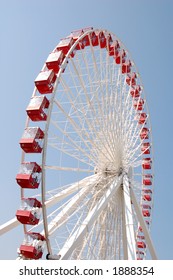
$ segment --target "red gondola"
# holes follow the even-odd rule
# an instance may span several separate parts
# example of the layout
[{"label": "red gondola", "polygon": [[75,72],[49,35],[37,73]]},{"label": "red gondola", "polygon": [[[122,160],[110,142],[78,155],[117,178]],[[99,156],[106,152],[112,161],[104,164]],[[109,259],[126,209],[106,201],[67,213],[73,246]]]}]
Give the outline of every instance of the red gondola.
[{"label": "red gondola", "polygon": [[137,99],[135,99],[133,105],[135,109],[139,111],[143,110],[144,100],[141,98]]},{"label": "red gondola", "polygon": [[153,178],[151,174],[145,174],[143,178],[143,183],[145,186],[149,186],[152,185],[152,178]]},{"label": "red gondola", "polygon": [[50,53],[46,61],[46,65],[49,70],[53,70],[55,73],[59,73],[58,72],[63,61],[65,57],[64,53],[62,52],[64,51],[57,51]]},{"label": "red gondola", "polygon": [[34,259],[36,260],[41,258],[43,254],[43,251],[45,243],[45,237],[42,235],[38,233],[32,232],[26,234],[25,239],[23,243],[20,247],[20,254],[26,259]]},{"label": "red gondola", "polygon": [[98,38],[98,42],[100,46],[100,48],[105,48],[106,46],[106,39],[105,35],[103,31],[96,31],[95,33]]},{"label": "red gondola", "polygon": [[35,80],[35,85],[39,92],[42,94],[52,93],[53,92],[54,84],[56,79],[56,75],[54,71],[52,70],[48,70],[46,71],[41,71]]},{"label": "red gondola", "polygon": [[151,195],[147,194],[144,194],[143,196],[143,200],[146,201],[151,201]]},{"label": "red gondola", "polygon": [[141,152],[144,154],[150,154],[150,143],[148,142],[144,143],[142,143],[141,148]]},{"label": "red gondola", "polygon": [[140,85],[133,85],[131,90],[130,91],[131,96],[135,98],[136,98],[140,96],[140,93],[142,89]]},{"label": "red gondola", "polygon": [[147,114],[145,113],[139,113],[135,118],[138,122],[138,124],[142,124],[146,123],[147,119]]},{"label": "red gondola", "polygon": [[117,56],[120,50],[120,45],[118,41],[119,40],[116,40],[112,42],[108,47],[108,51],[110,56]]},{"label": "red gondola", "polygon": [[33,189],[38,188],[40,181],[40,175],[42,170],[40,166],[35,162],[26,162],[21,164],[19,173],[17,174],[16,179],[17,183],[23,188],[28,188]]},{"label": "red gondola", "polygon": [[67,37],[63,39],[61,39],[61,40],[57,46],[57,48],[55,48],[59,51],[62,51],[64,55],[66,55],[70,49],[74,42],[73,38],[71,37]]},{"label": "red gondola", "polygon": [[146,139],[150,138],[149,137],[149,129],[147,127],[143,127],[140,133],[140,136],[141,140]]},{"label": "red gondola", "polygon": [[137,74],[134,72],[132,73],[127,74],[126,83],[130,86],[135,86],[136,84]]},{"label": "red gondola", "polygon": [[27,127],[24,131],[24,133],[20,141],[20,145],[21,147],[25,152],[26,153],[41,153],[43,148],[43,144],[44,132],[38,127]]},{"label": "red gondola", "polygon": [[22,204],[21,209],[17,210],[16,215],[17,218],[19,222],[20,222],[23,224],[35,225],[38,224],[40,218],[41,210],[42,205],[40,201],[39,201],[35,198],[25,198],[27,199],[22,199]]},{"label": "red gondola", "polygon": [[122,74],[130,73],[132,64],[130,60],[128,60],[123,63],[122,64]]},{"label": "red gondola", "polygon": [[116,54],[115,52],[115,60],[116,64],[118,64],[125,63],[126,59],[126,53],[124,49],[123,50],[119,50]]},{"label": "red gondola", "polygon": [[137,242],[137,247],[140,248],[146,248],[146,246],[145,242],[141,241],[139,242]]},{"label": "red gondola", "polygon": [[143,169],[151,169],[151,166],[152,162],[151,158],[146,158],[142,160],[142,165]]},{"label": "red gondola", "polygon": [[49,106],[49,100],[44,96],[36,96],[32,97],[30,102],[26,110],[26,111],[28,115],[32,121],[43,121],[47,120],[47,112],[46,112]]}]

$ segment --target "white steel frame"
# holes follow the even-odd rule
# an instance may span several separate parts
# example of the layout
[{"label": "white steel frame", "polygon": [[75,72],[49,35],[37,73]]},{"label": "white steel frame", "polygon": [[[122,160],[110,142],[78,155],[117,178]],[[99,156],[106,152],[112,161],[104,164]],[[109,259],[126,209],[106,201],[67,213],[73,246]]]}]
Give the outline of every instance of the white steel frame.
[{"label": "white steel frame", "polygon": [[[122,211],[122,227],[123,249],[123,258],[133,260],[137,258],[136,253],[136,219],[141,226],[152,258],[157,260],[157,257],[143,216],[141,212],[140,201],[141,189],[137,198],[135,194],[138,189],[133,182],[133,176],[127,175],[129,169],[141,166],[141,159],[142,153],[138,152],[144,140],[139,140],[139,136],[144,126],[138,127],[137,125],[133,126],[134,118],[135,113],[132,104],[130,93],[120,71],[117,71],[116,78],[117,81],[116,88],[109,88],[109,82],[113,83],[115,78],[112,73],[116,74],[115,67],[110,62],[111,57],[107,54],[105,59],[100,51],[99,58],[101,69],[98,69],[98,59],[94,53],[95,50],[90,41],[90,58],[92,58],[92,72],[90,73],[91,66],[87,60],[87,53],[83,52],[81,54],[83,61],[81,66],[79,60],[74,61],[70,56],[81,39],[90,34],[91,30],[84,33],[73,45],[66,56],[57,75],[57,79],[54,88],[50,101],[48,116],[44,131],[45,135],[42,157],[42,183],[41,187],[42,191],[43,219],[44,229],[41,233],[46,236],[48,253],[51,259],[68,259],[77,246],[84,246],[84,242],[81,243],[85,235],[98,219],[100,214],[106,207],[114,196],[121,190],[120,196]],[[45,177],[47,171],[52,170],[83,173],[81,172],[93,173],[94,170],[75,166],[71,167],[50,165],[46,163],[49,131],[51,125],[58,129],[70,142],[73,148],[84,154],[81,160],[85,165],[85,157],[88,156],[88,162],[97,161],[98,169],[95,174],[70,185],[54,194],[47,200],[46,180]],[[68,220],[68,217],[74,213],[82,202],[90,193],[96,185],[105,185],[107,173],[108,172],[111,179],[111,184],[107,184],[103,194],[100,190],[100,197],[94,199],[94,206],[90,207],[88,213],[77,229],[73,231],[62,247],[59,251],[58,257],[53,255],[50,239],[53,234]],[[107,165],[105,172],[103,166],[99,167],[102,157],[96,159],[98,153],[111,163],[120,156],[117,147],[117,143],[124,146],[124,151],[131,147],[133,148],[128,152],[128,158],[124,160],[125,168],[121,174],[119,167],[124,163],[117,162],[118,168]],[[79,109],[76,105],[72,89],[62,75],[69,61],[72,66],[73,72],[70,77],[73,81],[77,96],[81,96],[78,100],[82,102],[83,95],[86,99],[86,103]],[[76,109],[76,113],[77,123],[66,110],[63,103],[56,98],[56,93],[60,83],[67,96],[72,108]],[[55,105],[66,118],[66,127],[62,129],[56,121],[52,119],[52,110]],[[49,222],[47,218],[49,215],[47,210],[65,199],[67,201],[63,208],[58,212],[54,211],[53,218]],[[0,235],[5,233],[20,224],[15,218],[0,227]],[[93,136],[102,122],[103,125],[101,133],[96,139],[100,143],[104,137],[103,147],[93,141]],[[66,128],[69,123],[80,139],[80,141],[73,138]],[[89,86],[87,85],[82,71],[84,66],[88,77]],[[86,86],[88,86],[91,92],[95,92],[95,97],[90,98],[87,91]],[[84,121],[89,130],[84,132],[81,130],[85,127],[82,123]],[[81,114],[90,116],[90,119],[85,118],[80,120]],[[142,85],[139,74],[133,63],[134,70],[138,75],[138,79]],[[66,150],[61,147],[63,152],[69,155],[70,151]],[[92,98],[95,98],[96,106],[95,108],[92,102]],[[32,97],[38,94],[35,87]],[[147,119],[151,133],[151,127],[148,115]],[[29,117],[26,122],[26,127],[29,127]],[[24,161],[25,155],[23,152],[21,162]],[[95,119],[95,127],[93,126],[92,119]],[[82,141],[85,142],[85,148],[81,145]],[[77,77],[79,85],[76,84],[75,77]],[[21,189],[21,198],[25,192]],[[46,69],[46,65],[43,65],[42,71]],[[106,109],[106,120],[103,113]],[[145,98],[145,107],[148,112]],[[36,227],[33,227],[28,230],[31,231]],[[119,108],[114,105],[119,103]],[[70,156],[75,158],[75,153]],[[116,39],[116,35],[110,34]],[[121,48],[125,48],[121,42]],[[115,119],[115,122],[107,121]],[[121,259],[121,248],[119,254]],[[73,198],[68,199],[73,194]],[[27,231],[25,226],[23,231]],[[130,163],[125,162],[129,159]],[[72,71],[69,67],[69,73]],[[101,103],[99,99],[101,94]],[[111,90],[116,92],[110,93]],[[105,31],[107,34],[111,32]],[[84,108],[88,105],[88,109]],[[92,151],[92,155],[88,154]],[[143,176],[140,171],[140,176]]]}]

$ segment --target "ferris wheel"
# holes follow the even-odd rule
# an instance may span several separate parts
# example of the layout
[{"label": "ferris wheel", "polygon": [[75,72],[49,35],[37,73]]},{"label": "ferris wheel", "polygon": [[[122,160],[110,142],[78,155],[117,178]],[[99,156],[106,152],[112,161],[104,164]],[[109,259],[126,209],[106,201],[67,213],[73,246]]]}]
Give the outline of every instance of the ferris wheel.
[{"label": "ferris wheel", "polygon": [[35,87],[27,108],[27,122],[20,143],[22,153],[20,169],[16,177],[17,182],[21,190],[21,205],[16,213],[17,221],[24,225],[24,239],[19,248],[19,259],[38,259],[44,256],[48,259],[112,260],[119,259],[136,259],[141,260],[146,258],[148,248],[152,259],[157,259],[151,238],[149,233],[152,219],[153,199],[153,153],[151,129],[149,114],[143,86],[140,75],[129,53],[123,44],[114,34],[109,31],[90,27],[75,31],[60,41],[56,47],[49,55],[35,81]]}]

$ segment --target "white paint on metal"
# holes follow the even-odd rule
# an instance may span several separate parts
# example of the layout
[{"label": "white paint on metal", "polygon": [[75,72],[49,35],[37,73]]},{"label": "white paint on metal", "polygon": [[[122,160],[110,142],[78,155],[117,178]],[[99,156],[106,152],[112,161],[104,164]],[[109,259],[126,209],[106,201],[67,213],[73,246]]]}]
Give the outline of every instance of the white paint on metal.
[{"label": "white paint on metal", "polygon": [[130,193],[129,184],[129,180],[127,175],[125,174],[123,177],[123,186],[124,204],[124,208],[125,224],[126,240],[126,244],[125,244],[127,247],[126,251],[127,253],[127,259],[130,260],[135,260],[136,258],[136,246],[134,228],[133,215],[132,210]]}]

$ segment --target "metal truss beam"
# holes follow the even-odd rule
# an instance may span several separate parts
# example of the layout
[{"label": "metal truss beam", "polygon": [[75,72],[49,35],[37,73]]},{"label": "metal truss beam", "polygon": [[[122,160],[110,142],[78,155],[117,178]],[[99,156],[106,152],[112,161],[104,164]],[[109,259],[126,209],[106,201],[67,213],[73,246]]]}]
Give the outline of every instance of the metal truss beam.
[{"label": "metal truss beam", "polygon": [[[82,181],[77,182],[53,196],[48,200],[45,203],[46,208],[48,208],[54,205],[59,201],[67,197],[71,194],[75,192],[83,187],[83,185],[87,185],[92,184],[98,180],[98,176],[96,175],[92,175],[85,178],[81,180]],[[14,218],[5,223],[1,225],[0,226],[0,235],[2,235],[13,229],[21,224],[17,219],[15,216]]]},{"label": "metal truss beam", "polygon": [[142,213],[137,201],[133,188],[130,188],[130,193],[133,205],[134,205],[134,208],[136,212],[138,220],[143,231],[147,245],[148,245],[148,248],[150,252],[151,256],[153,260],[157,260],[158,259],[157,257],[153,243],[151,239],[149,231],[147,227],[144,219],[142,215]]},{"label": "metal truss beam", "polygon": [[125,221],[124,229],[124,233],[125,237],[124,238],[125,242],[124,246],[126,246],[126,248],[124,248],[125,258],[126,259],[131,260],[135,260],[136,258],[136,246],[134,228],[133,217],[131,201],[129,184],[129,180],[127,175],[125,174],[123,177],[123,187],[124,205],[124,223]]}]

